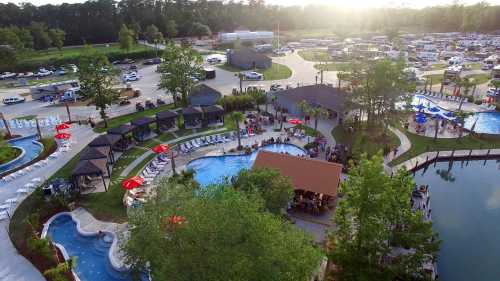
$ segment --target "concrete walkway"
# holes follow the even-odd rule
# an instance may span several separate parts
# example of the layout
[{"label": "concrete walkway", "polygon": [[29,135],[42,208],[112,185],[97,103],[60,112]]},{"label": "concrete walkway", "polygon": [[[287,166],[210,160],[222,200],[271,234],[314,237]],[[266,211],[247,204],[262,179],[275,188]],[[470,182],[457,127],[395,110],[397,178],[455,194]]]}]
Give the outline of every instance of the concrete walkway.
[{"label": "concrete walkway", "polygon": [[[47,165],[34,170],[28,174],[10,182],[6,183],[0,183],[0,202],[3,203],[6,199],[13,198],[18,198],[20,201],[26,197],[18,197],[17,190],[23,187],[34,178],[38,178],[45,179],[49,177],[62,167],[75,155],[97,135],[89,128],[85,126],[75,126],[70,131],[77,142],[72,145],[72,149],[68,152],[62,153],[56,160],[50,160]],[[26,259],[17,252],[8,235],[9,220],[0,221],[0,281],[41,281],[45,279],[37,269]],[[14,210],[9,211],[12,214]]]},{"label": "concrete walkway", "polygon": [[391,152],[384,156],[384,163],[386,164],[390,162],[394,159],[400,156],[411,149],[411,143],[407,136],[402,132],[399,129],[389,126],[389,130],[393,133],[398,137],[400,141],[400,144],[396,152],[397,153]]}]

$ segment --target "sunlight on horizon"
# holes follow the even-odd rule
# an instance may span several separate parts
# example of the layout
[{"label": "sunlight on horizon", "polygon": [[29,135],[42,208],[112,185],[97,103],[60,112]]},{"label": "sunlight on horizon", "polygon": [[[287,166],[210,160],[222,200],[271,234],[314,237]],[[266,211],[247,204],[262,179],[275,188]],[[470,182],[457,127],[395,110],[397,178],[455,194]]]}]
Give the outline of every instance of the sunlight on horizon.
[{"label": "sunlight on horizon", "polygon": [[[394,8],[398,7],[421,8],[429,6],[444,5],[452,4],[455,0],[353,0],[349,1],[339,0],[265,0],[265,4],[288,6],[303,6],[311,4],[329,5],[333,5],[341,7],[360,9],[364,8],[385,7],[390,7]],[[85,0],[37,0],[33,1],[19,0],[0,0],[0,3],[7,3],[11,2],[17,4],[25,2],[30,3],[37,6],[41,5],[52,4],[56,5],[64,3],[78,3],[85,2]],[[461,4],[469,5],[481,2],[486,2],[492,5],[500,5],[500,0],[489,0],[485,1],[475,0],[461,0],[457,2]]]}]

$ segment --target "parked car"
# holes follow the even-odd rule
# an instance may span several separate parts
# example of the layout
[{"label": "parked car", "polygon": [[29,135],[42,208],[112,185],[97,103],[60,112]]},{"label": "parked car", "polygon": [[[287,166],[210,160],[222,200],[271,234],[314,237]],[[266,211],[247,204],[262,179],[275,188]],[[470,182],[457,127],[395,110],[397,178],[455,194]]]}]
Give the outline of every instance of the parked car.
[{"label": "parked car", "polygon": [[208,58],[207,61],[208,63],[213,64],[221,63],[223,61],[219,58],[215,57],[210,57],[212,58]]},{"label": "parked car", "polygon": [[55,74],[59,76],[62,76],[67,74],[67,70],[63,68],[59,68],[59,69],[55,71]]},{"label": "parked car", "polygon": [[74,64],[69,64],[68,66],[67,64],[67,69],[73,73],[77,73],[79,71],[78,67]]},{"label": "parked car", "polygon": [[136,71],[138,69],[136,65],[129,65],[131,66],[127,69],[132,70]]},{"label": "parked car", "polygon": [[59,100],[60,102],[73,101],[79,100],[85,98],[79,94],[79,91],[71,90],[66,90],[59,98]]},{"label": "parked car", "polygon": [[24,72],[26,73],[21,73],[17,74],[17,78],[30,78],[34,76],[34,73],[32,72]]},{"label": "parked car", "polygon": [[282,85],[278,84],[272,84],[270,87],[270,91],[273,92],[280,91],[284,90],[284,87]]},{"label": "parked car", "polygon": [[3,103],[6,105],[9,105],[21,103],[25,102],[25,98],[23,97],[8,97],[3,99]]},{"label": "parked car", "polygon": [[263,78],[263,74],[256,72],[248,72],[244,74],[245,78],[245,79],[250,80],[262,80]]},{"label": "parked car", "polygon": [[33,75],[36,77],[45,77],[53,74],[53,71],[48,70],[44,68],[40,68],[38,72]]},{"label": "parked car", "polygon": [[140,80],[139,79],[139,77],[136,72],[129,72],[131,73],[127,73],[123,75],[123,82],[127,82]]},{"label": "parked car", "polygon": [[0,79],[9,79],[14,78],[18,75],[16,73],[6,72],[5,72],[0,75]]},{"label": "parked car", "polygon": [[155,58],[151,59],[148,59],[143,62],[144,65],[151,65],[160,64],[162,62],[161,58]]}]

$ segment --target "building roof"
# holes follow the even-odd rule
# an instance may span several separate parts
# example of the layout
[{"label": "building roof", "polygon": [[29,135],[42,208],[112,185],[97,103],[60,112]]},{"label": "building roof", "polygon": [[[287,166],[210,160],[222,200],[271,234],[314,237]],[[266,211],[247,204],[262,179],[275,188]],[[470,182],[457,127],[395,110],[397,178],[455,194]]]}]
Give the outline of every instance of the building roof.
[{"label": "building roof", "polygon": [[175,111],[169,110],[165,111],[163,111],[156,114],[156,118],[157,120],[172,119],[177,117],[178,115]]},{"label": "building roof", "polygon": [[280,92],[276,93],[276,96],[285,98],[290,100],[296,103],[298,103],[304,100],[309,104],[318,106],[338,112],[343,112],[345,105],[345,97],[347,94],[346,92],[330,86],[318,84],[319,85],[312,85],[288,89]]},{"label": "building roof", "polygon": [[252,49],[242,47],[244,48],[233,49],[229,51],[230,56],[233,57],[238,57],[239,60],[245,60],[249,62],[258,61],[270,60],[272,59],[263,54],[259,53]]},{"label": "building roof", "polygon": [[143,126],[148,125],[156,121],[154,120],[156,119],[149,117],[145,116],[145,117],[138,118],[131,121],[131,125],[138,126]]},{"label": "building roof", "polygon": [[114,134],[105,134],[97,137],[91,142],[87,145],[92,147],[105,146],[112,146],[116,144],[117,142],[121,140],[121,136]]},{"label": "building roof", "polygon": [[190,104],[194,106],[205,106],[212,105],[216,104],[219,99],[221,98],[222,94],[218,91],[210,87],[205,84],[200,84],[195,87],[191,92],[188,97]]},{"label": "building roof", "polygon": [[182,114],[185,115],[193,115],[202,114],[203,112],[201,108],[202,107],[194,106],[190,106],[182,109]]},{"label": "building roof", "polygon": [[134,125],[124,124],[117,127],[109,129],[107,131],[108,134],[123,135],[129,133],[135,129],[135,127]]},{"label": "building roof", "polygon": [[224,114],[224,110],[222,106],[218,105],[212,105],[210,106],[206,106],[202,108],[204,113],[211,114]]},{"label": "building roof", "polygon": [[333,196],[337,196],[337,191],[340,181],[342,169],[342,165],[335,163],[314,159],[294,156],[286,154],[264,151],[259,151],[253,166],[255,168],[269,168],[278,170],[282,175],[291,179],[293,185],[296,190],[303,190]]},{"label": "building roof", "polygon": [[102,175],[107,173],[107,160],[105,159],[94,159],[90,160],[83,160],[77,163],[77,164],[72,173],[72,177],[73,176],[96,175],[94,174]]},{"label": "building roof", "polygon": [[87,146],[80,154],[80,160],[102,159],[107,159],[109,155],[110,151],[110,147],[109,146],[91,147]]}]

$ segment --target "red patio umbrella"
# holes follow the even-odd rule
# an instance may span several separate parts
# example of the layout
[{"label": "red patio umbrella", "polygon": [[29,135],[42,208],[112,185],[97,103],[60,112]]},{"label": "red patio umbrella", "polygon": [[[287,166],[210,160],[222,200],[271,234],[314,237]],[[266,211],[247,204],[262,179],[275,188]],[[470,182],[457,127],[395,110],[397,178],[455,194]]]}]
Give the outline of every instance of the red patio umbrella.
[{"label": "red patio umbrella", "polygon": [[62,140],[62,139],[66,140],[70,138],[71,136],[71,134],[70,133],[66,133],[62,132],[64,133],[59,133],[55,135],[54,134],[54,138]]},{"label": "red patio umbrella", "polygon": [[136,188],[140,186],[144,183],[145,179],[139,176],[135,176],[122,181],[122,187],[125,189],[130,190]]},{"label": "red patio umbrella", "polygon": [[71,125],[67,123],[64,123],[56,125],[56,127],[55,127],[57,131],[58,131],[71,128]]},{"label": "red patio umbrella", "polygon": [[288,123],[295,125],[303,124],[303,121],[302,121],[298,119],[290,119],[289,118]]},{"label": "red patio umbrella", "polygon": [[159,144],[152,148],[152,151],[158,154],[160,154],[166,152],[170,150],[170,148],[168,144]]}]

